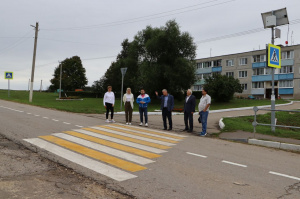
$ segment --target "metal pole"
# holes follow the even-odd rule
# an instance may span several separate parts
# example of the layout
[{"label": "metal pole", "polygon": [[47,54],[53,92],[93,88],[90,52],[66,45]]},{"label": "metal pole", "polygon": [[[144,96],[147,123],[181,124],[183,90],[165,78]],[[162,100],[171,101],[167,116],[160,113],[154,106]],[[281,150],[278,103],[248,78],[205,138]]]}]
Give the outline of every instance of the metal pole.
[{"label": "metal pole", "polygon": [[122,80],[121,93],[121,104],[120,108],[122,112],[122,104],[123,102],[122,101],[123,97],[122,99],[123,95],[123,84],[124,76],[122,73]]},{"label": "metal pole", "polygon": [[[274,82],[274,76],[275,70],[276,69],[272,68],[272,87],[271,104],[271,128],[272,132],[275,132],[275,99]],[[272,36],[271,43],[274,44],[274,27],[272,27],[271,29],[272,33],[271,31]]]},{"label": "metal pole", "polygon": [[29,102],[32,102],[33,94],[33,90],[34,74],[35,67],[36,53],[37,46],[38,30],[38,26],[39,26],[38,22],[36,22],[35,31],[35,38],[34,47],[33,58],[32,65],[31,80],[30,91],[29,98]]},{"label": "metal pole", "polygon": [[30,80],[29,78],[28,87],[28,92],[30,88]]},{"label": "metal pole", "polygon": [[10,79],[8,79],[8,97],[10,97]]},{"label": "metal pole", "polygon": [[60,65],[60,80],[59,93],[59,100],[61,97],[61,88],[62,74],[62,65],[59,61]]}]

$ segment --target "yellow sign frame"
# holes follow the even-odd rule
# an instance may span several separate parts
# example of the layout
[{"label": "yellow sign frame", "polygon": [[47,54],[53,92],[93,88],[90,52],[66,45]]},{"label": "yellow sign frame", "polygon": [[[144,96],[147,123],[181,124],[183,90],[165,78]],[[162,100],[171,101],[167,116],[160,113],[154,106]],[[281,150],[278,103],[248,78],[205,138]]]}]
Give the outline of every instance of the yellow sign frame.
[{"label": "yellow sign frame", "polygon": [[[268,67],[279,68],[280,70],[281,66],[281,48],[282,47],[278,46],[272,44],[268,44],[268,56],[267,54],[268,61],[267,63]],[[278,58],[279,58],[278,63],[277,65],[275,61],[272,61],[273,52],[275,51],[275,53],[278,53]]]},{"label": "yellow sign frame", "polygon": [[[7,79],[13,79],[13,75],[14,77],[13,72],[6,71],[4,74],[4,78]],[[11,73],[12,75],[12,77],[11,78],[7,78],[6,75],[7,73]]]}]

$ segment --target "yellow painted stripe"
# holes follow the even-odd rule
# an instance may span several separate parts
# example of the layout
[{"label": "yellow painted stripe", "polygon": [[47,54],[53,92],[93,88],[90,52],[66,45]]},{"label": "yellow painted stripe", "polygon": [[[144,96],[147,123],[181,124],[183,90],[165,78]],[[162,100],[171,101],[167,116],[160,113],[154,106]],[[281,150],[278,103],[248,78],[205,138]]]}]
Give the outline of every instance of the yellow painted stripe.
[{"label": "yellow painted stripe", "polygon": [[133,132],[127,130],[123,130],[118,128],[116,128],[106,125],[101,125],[103,126],[99,126],[99,127],[108,129],[116,131],[125,133],[137,136],[148,138],[161,141],[172,143],[178,143],[178,141],[170,140],[163,138],[156,137],[149,135],[142,134]]},{"label": "yellow painted stripe", "polygon": [[139,131],[153,134],[167,137],[178,139],[184,139],[183,137],[179,137],[175,135],[171,135],[162,133],[160,133],[153,131],[145,129],[144,131],[144,129],[136,128],[128,126],[121,125],[117,124],[110,124],[110,126],[116,126],[128,129],[135,130]]},{"label": "yellow painted stripe", "polygon": [[50,135],[51,136],[40,136],[40,138],[66,148],[70,150],[74,151],[87,156],[101,161],[112,165],[125,170],[132,172],[134,172],[147,169],[147,168],[130,162],[114,157],[98,151],[87,148],[82,146]]},{"label": "yellow painted stripe", "polygon": [[82,128],[85,130],[101,134],[116,138],[121,139],[132,142],[137,143],[144,145],[153,147],[161,149],[167,149],[171,148],[171,147],[150,142],[136,139],[124,136],[111,133],[99,130],[98,130],[91,128]]},{"label": "yellow painted stripe", "polygon": [[77,137],[87,140],[103,145],[113,148],[117,149],[131,153],[148,158],[157,158],[162,156],[160,155],[145,151],[131,147],[119,144],[109,141],[98,138],[80,133],[72,131],[65,131],[64,133]]}]

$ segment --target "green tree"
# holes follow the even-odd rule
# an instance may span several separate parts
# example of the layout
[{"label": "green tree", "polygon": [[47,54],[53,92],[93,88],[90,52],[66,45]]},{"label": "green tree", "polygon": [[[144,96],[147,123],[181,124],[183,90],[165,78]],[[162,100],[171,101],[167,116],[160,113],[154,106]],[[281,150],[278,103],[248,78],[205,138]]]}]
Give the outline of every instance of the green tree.
[{"label": "green tree", "polygon": [[[88,82],[86,76],[86,71],[82,64],[80,57],[76,56],[72,56],[74,57],[68,58],[61,62],[62,68],[62,90],[67,91],[73,91],[76,89],[84,89]],[[59,89],[60,75],[60,66],[57,66],[54,71],[54,74],[52,79],[50,80],[51,84],[49,88],[50,90],[54,90]]]},{"label": "green tree", "polygon": [[155,90],[167,89],[171,92],[180,92],[191,87],[195,80],[195,66],[196,46],[193,41],[193,38],[186,32],[181,32],[178,24],[173,20],[167,22],[165,26],[157,28],[155,28],[148,26],[143,30],[137,33],[132,42],[127,39],[122,42],[122,50],[119,54],[116,61],[112,63],[110,67],[102,78],[105,79],[105,83],[102,85],[106,87],[109,84],[113,86],[115,90],[120,90],[121,84],[121,75],[120,68],[127,67],[127,72],[124,81],[124,88],[131,87],[134,92],[138,92],[138,89],[145,88],[148,93],[154,93]]},{"label": "green tree", "polygon": [[209,76],[209,77],[205,79],[205,83],[204,87],[208,89],[209,94],[212,98],[214,100],[218,102],[227,102],[233,99],[234,93],[242,93],[243,89],[241,85],[239,80],[232,77],[229,77],[225,75],[215,74],[213,76]]}]

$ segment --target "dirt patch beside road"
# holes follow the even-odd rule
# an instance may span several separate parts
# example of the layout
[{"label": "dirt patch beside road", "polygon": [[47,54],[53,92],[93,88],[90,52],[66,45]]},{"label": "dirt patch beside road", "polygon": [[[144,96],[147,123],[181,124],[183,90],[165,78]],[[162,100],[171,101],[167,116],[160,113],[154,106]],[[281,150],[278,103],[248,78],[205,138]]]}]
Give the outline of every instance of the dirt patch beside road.
[{"label": "dirt patch beside road", "polygon": [[108,189],[92,180],[76,173],[73,171],[39,156],[38,154],[31,151],[6,139],[0,135],[0,198],[10,199],[11,198],[23,198],[38,199],[42,198],[46,199],[50,198],[63,199],[101,198],[110,199],[128,199],[133,197],[126,196]]}]

